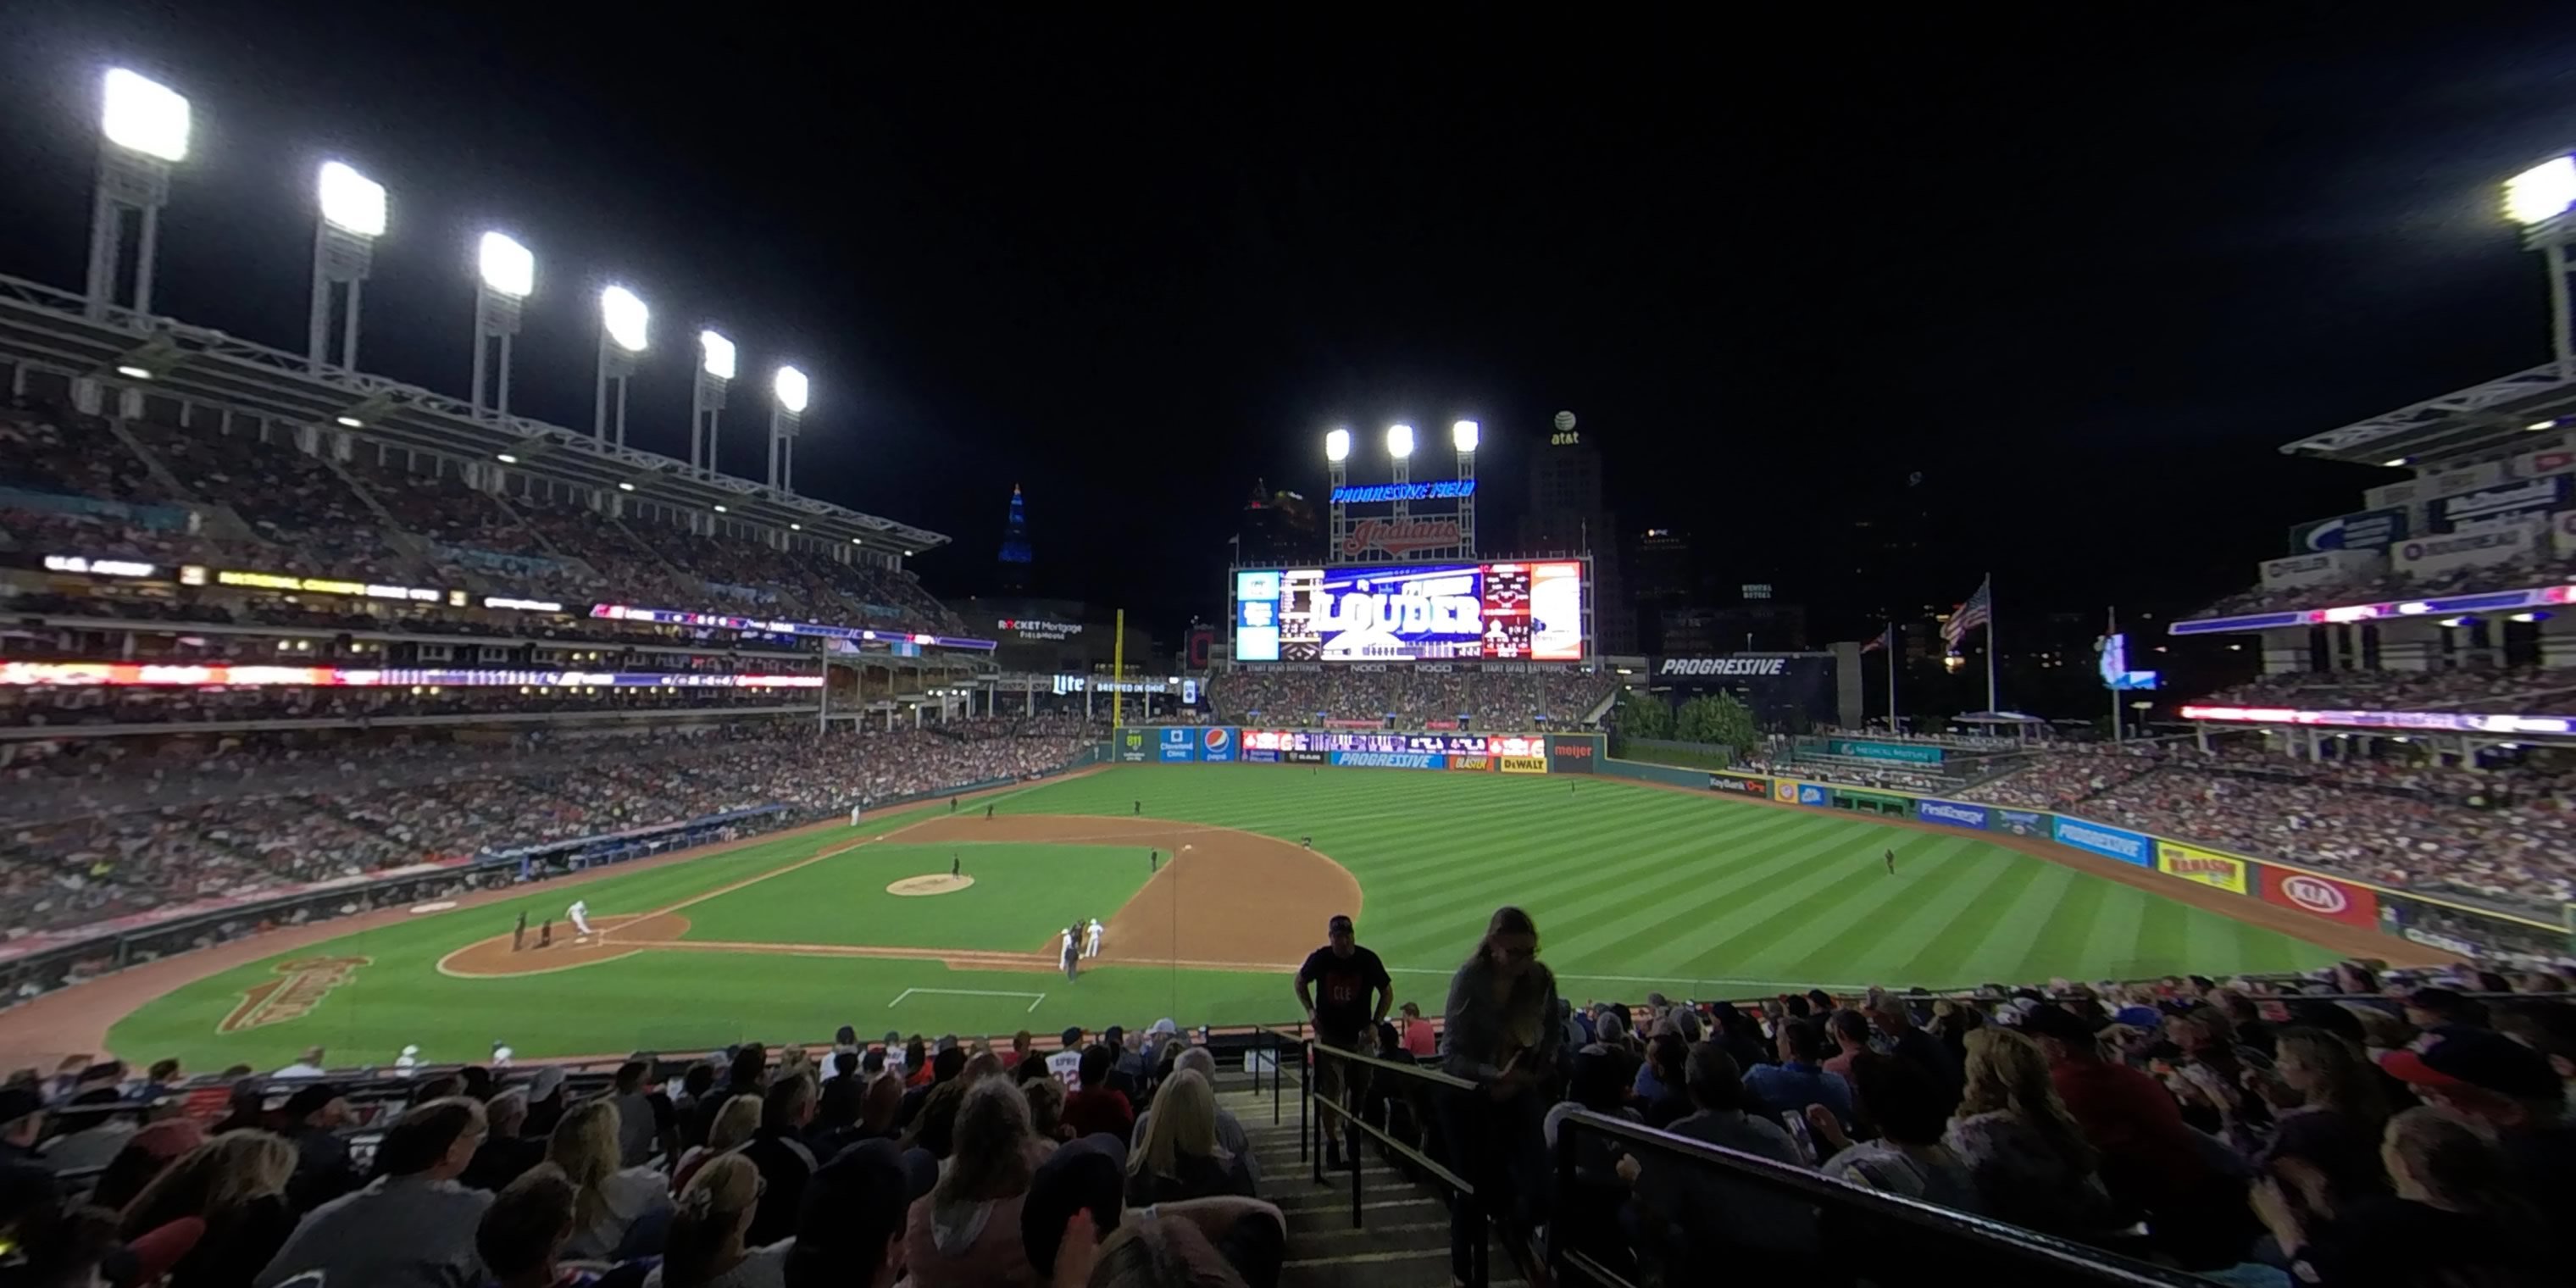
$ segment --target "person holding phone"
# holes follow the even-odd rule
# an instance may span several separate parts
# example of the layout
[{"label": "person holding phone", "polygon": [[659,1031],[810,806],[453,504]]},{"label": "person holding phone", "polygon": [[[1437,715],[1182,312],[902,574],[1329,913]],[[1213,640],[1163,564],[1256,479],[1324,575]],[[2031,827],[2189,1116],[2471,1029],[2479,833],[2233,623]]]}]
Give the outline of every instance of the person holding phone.
[{"label": "person holding phone", "polygon": [[1539,936],[1533,920],[1518,907],[1499,907],[1473,954],[1453,976],[1445,1013],[1446,1072],[1477,1084],[1475,1091],[1453,1090],[1442,1100],[1457,1167],[1483,1202],[1452,1207],[1452,1270],[1462,1283],[1469,1280],[1473,1251],[1483,1232],[1474,1208],[1482,1205],[1506,1229],[1505,1249],[1529,1271],[1527,1233],[1548,1180],[1543,1142],[1544,1088],[1553,1073],[1563,1040],[1554,975],[1538,960]]}]

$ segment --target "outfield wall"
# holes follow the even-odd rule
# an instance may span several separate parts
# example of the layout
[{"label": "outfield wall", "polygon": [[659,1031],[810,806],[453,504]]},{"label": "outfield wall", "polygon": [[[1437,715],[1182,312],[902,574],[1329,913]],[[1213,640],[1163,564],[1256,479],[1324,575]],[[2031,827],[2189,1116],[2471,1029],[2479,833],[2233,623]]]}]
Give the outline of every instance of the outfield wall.
[{"label": "outfield wall", "polygon": [[2576,904],[2557,925],[2534,917],[2433,896],[2050,811],[2027,810],[1791,777],[1683,768],[1610,758],[1602,733],[1500,733],[1280,730],[1232,726],[1139,726],[1121,730],[1100,752],[1111,763],[1282,763],[1425,771],[1588,774],[1760,799],[1798,807],[1859,813],[1941,827],[2033,837],[2348,926],[2380,931],[2424,946],[2465,956],[2567,956],[2576,952]]}]

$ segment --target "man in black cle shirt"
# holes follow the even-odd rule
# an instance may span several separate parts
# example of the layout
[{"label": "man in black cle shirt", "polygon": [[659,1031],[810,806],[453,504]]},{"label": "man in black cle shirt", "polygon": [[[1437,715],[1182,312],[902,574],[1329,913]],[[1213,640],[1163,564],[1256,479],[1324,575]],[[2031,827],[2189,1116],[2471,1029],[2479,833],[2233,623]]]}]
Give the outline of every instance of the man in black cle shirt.
[{"label": "man in black cle shirt", "polygon": [[[1342,1050],[1366,1052],[1372,1048],[1365,1038],[1392,1008],[1391,978],[1376,953],[1357,945],[1351,917],[1337,914],[1328,922],[1328,944],[1310,954],[1297,973],[1295,991],[1320,1043]],[[1317,1094],[1339,1103],[1354,1103],[1364,1095],[1367,1067],[1329,1059],[1317,1062]],[[1327,1148],[1328,1166],[1341,1166],[1339,1135],[1330,1135]]]}]

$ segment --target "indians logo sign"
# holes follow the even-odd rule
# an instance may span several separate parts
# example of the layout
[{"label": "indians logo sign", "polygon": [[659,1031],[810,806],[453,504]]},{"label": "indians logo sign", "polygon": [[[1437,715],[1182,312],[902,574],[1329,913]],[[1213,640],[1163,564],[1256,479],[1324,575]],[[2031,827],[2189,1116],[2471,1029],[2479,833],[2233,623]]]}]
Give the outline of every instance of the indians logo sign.
[{"label": "indians logo sign", "polygon": [[1463,543],[1457,519],[1409,519],[1367,518],[1359,521],[1344,540],[1341,552],[1344,558],[1353,558],[1375,549],[1397,557],[1427,550],[1459,548]]},{"label": "indians logo sign", "polygon": [[244,991],[242,1002],[217,1026],[220,1033],[232,1033],[300,1019],[310,1013],[333,989],[349,981],[357,969],[372,963],[367,957],[324,957],[293,959],[273,968],[282,978],[261,983]]}]

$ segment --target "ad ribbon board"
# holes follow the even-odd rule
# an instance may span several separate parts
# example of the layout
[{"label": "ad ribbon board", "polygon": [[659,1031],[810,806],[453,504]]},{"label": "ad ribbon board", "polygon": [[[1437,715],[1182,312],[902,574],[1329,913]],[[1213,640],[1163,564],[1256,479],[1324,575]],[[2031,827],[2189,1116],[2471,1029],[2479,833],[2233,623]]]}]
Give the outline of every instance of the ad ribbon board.
[{"label": "ad ribbon board", "polygon": [[2294,909],[2347,925],[2373,929],[2378,928],[2379,916],[2376,895],[2370,890],[2335,879],[2264,865],[2260,871],[2261,897],[2265,902]]}]

